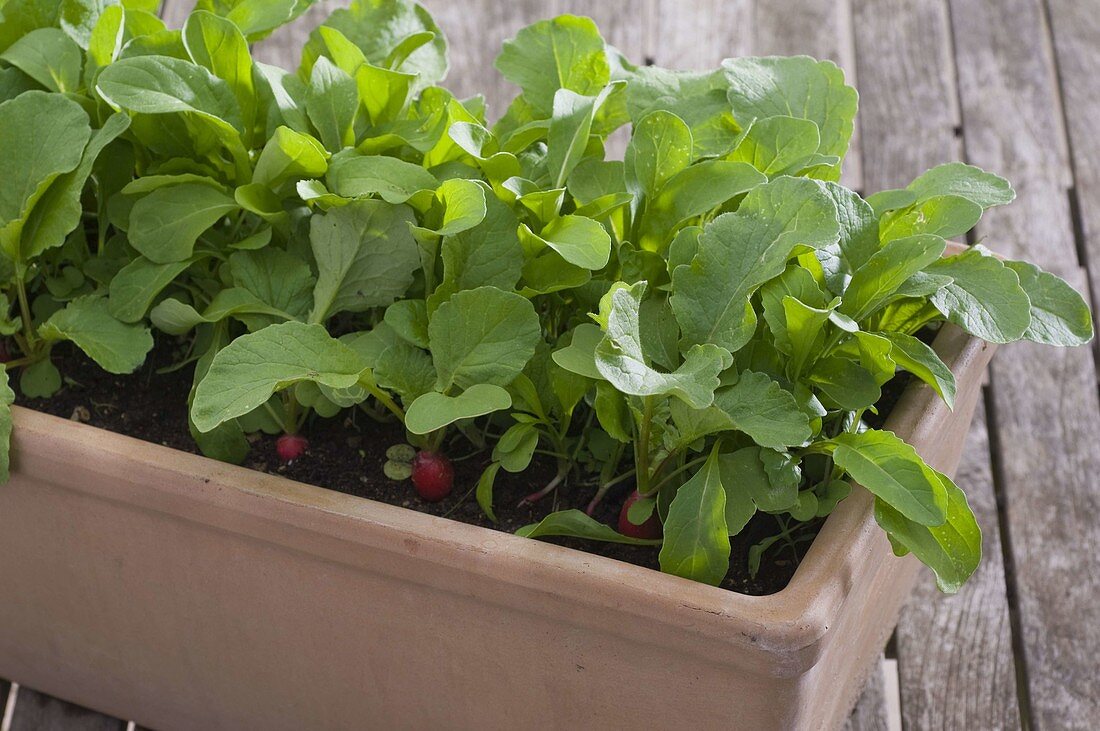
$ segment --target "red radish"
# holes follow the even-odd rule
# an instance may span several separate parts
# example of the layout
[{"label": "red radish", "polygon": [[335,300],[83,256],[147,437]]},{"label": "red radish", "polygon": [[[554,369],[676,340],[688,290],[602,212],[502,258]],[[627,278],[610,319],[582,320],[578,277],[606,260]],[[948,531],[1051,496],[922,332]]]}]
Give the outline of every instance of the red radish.
[{"label": "red radish", "polygon": [[429,502],[440,502],[452,492],[454,472],[450,460],[444,455],[429,451],[420,451],[413,460],[411,477],[413,484],[421,498]]},{"label": "red radish", "polygon": [[641,539],[656,539],[662,537],[662,526],[655,507],[651,515],[640,526],[629,521],[628,514],[632,505],[642,497],[637,491],[633,491],[625,500],[619,516],[618,529],[619,533],[629,537]]},{"label": "red radish", "polygon": [[287,463],[291,462],[299,458],[305,453],[309,446],[309,440],[302,436],[297,434],[284,434],[277,439],[276,446],[276,451],[279,458],[282,462]]},{"label": "red radish", "polygon": [[12,360],[13,358],[9,348],[7,339],[0,339],[0,363],[6,363]]}]

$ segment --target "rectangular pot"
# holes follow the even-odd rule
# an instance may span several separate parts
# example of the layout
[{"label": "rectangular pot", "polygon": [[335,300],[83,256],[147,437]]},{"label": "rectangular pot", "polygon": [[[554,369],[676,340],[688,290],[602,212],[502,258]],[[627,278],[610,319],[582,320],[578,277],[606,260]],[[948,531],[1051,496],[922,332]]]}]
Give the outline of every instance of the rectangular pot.
[{"label": "rectangular pot", "polygon": [[[0,676],[156,729],[701,728],[814,729],[841,725],[894,624],[920,565],[912,557],[896,559],[872,515],[872,497],[859,488],[832,513],[788,588],[770,597],[745,596],[589,554],[297,483],[18,408],[15,414],[13,479],[0,489]],[[886,426],[913,443],[929,463],[950,474],[957,465],[992,347],[947,326],[933,346],[957,376],[959,395],[953,413],[925,386],[909,389]]]}]

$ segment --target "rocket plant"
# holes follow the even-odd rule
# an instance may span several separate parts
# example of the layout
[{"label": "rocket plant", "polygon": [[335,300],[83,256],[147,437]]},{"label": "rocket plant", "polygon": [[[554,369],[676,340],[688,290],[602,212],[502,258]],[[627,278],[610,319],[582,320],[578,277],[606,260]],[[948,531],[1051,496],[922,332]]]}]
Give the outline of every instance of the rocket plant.
[{"label": "rocket plant", "polygon": [[[911,552],[933,569],[944,592],[957,590],[981,559],[980,531],[961,490],[893,433],[872,427],[886,384],[904,370],[953,405],[955,378],[928,341],[937,328],[954,326],[986,341],[1078,346],[1092,339],[1092,318],[1082,298],[1062,280],[1030,264],[1000,259],[981,244],[950,254],[946,240],[967,235],[987,209],[1011,202],[1014,192],[1003,178],[960,163],[940,164],[904,188],[862,196],[839,183],[858,97],[834,64],[803,57],[732,58],[710,72],[681,72],[634,64],[603,40],[591,19],[565,16],[532,24],[505,43],[495,67],[521,91],[494,122],[480,97],[459,100],[439,84],[447,71],[446,40],[424,8],[405,0],[355,0],[312,32],[294,72],[255,61],[249,46],[306,9],[305,0],[201,0],[180,29],[166,28],[149,1],[8,0],[0,9],[0,319],[9,355],[0,392],[0,461],[6,473],[14,384],[28,397],[52,395],[63,383],[50,357],[55,344],[68,339],[107,371],[133,372],[153,346],[152,331],[186,351],[176,366],[194,368],[189,427],[204,454],[242,462],[252,433],[282,434],[280,450],[303,460],[311,421],[351,410],[404,425],[410,445],[385,470],[393,478],[411,476],[425,499],[445,499],[454,476],[446,454],[460,442],[483,454],[487,466],[473,490],[480,506],[495,521],[494,486],[501,472],[524,473],[539,454],[557,467],[524,501],[580,496],[579,503],[518,531],[527,537],[560,536],[654,546],[664,572],[719,585],[729,570],[730,542],[759,512],[776,516],[783,530],[755,547],[754,558],[784,534],[828,515],[857,482],[875,495],[875,517],[899,554]],[[596,521],[601,503],[628,491],[615,527]]]}]

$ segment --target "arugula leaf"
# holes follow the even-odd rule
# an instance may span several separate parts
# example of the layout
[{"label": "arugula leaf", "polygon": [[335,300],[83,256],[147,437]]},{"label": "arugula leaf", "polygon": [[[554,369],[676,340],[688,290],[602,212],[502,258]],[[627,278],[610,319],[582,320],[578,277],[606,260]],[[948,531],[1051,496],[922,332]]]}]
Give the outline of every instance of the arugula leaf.
[{"label": "arugula leaf", "polygon": [[208,432],[224,422],[244,415],[266,403],[273,394],[306,380],[335,389],[348,388],[357,384],[367,368],[358,354],[346,345],[332,338],[322,326],[292,321],[272,326],[236,339],[218,352],[211,363],[208,372],[196,388],[191,413],[195,427],[201,432]]},{"label": "arugula leaf", "polygon": [[632,545],[660,545],[660,540],[640,539],[626,536],[595,520],[580,510],[572,509],[549,514],[538,523],[525,526],[516,531],[516,535],[529,538],[536,538],[554,536],[572,537]]},{"label": "arugula leaf", "polygon": [[1019,276],[998,259],[978,249],[971,249],[962,253],[943,259],[928,267],[928,273],[950,276],[953,281],[930,296],[931,303],[952,322],[973,335],[992,343],[1005,343],[1020,339],[1031,325],[1031,302],[1020,285]]},{"label": "arugula leaf", "polygon": [[662,571],[716,586],[720,584],[729,570],[730,545],[725,517],[725,490],[722,483],[718,448],[716,444],[702,468],[678,489],[664,521],[664,540],[659,557]]},{"label": "arugula leaf", "polygon": [[945,520],[941,526],[927,526],[909,519],[885,501],[875,497],[875,520],[888,534],[897,556],[911,552],[934,571],[939,591],[950,594],[956,593],[977,568],[982,556],[982,538],[980,529],[962,491],[945,475],[935,472],[946,492]]},{"label": "arugula leaf", "polygon": [[731,428],[746,432],[758,445],[780,449],[790,445],[799,445],[807,441],[811,435],[808,416],[801,408],[791,393],[785,390],[775,381],[765,374],[745,370],[734,385],[721,389],[715,394],[714,403],[729,419]]},{"label": "arugula leaf", "polygon": [[835,208],[830,200],[814,182],[792,178],[782,177],[752,189],[736,212],[721,215],[706,226],[699,240],[699,248],[690,266],[677,267],[673,274],[672,306],[684,335],[684,346],[711,342],[733,353],[747,343],[756,327],[757,317],[748,299],[757,288],[783,271],[787,261],[799,246],[824,247],[836,241],[838,234]]},{"label": "arugula leaf", "polygon": [[1089,342],[1093,336],[1092,316],[1082,296],[1071,286],[1063,280],[1027,262],[1006,261],[1005,265],[1018,275],[1021,287],[1027,295],[1030,302],[1031,320],[1022,337],[1035,342],[1059,346],[1078,346]]}]

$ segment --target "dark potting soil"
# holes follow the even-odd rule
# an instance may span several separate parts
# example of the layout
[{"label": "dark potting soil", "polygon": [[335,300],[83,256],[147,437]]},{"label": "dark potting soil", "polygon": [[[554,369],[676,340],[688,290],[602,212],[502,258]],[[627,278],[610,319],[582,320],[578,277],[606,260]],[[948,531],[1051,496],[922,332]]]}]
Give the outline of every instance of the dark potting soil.
[{"label": "dark potting soil", "polygon": [[[315,418],[303,429],[311,443],[306,457],[283,465],[275,454],[275,436],[255,435],[246,467],[361,497],[508,532],[537,521],[554,510],[587,505],[596,487],[566,483],[538,503],[520,505],[522,498],[550,481],[556,472],[553,459],[537,457],[523,474],[498,473],[494,491],[494,505],[499,522],[494,524],[481,512],[472,492],[489,459],[488,451],[472,454],[465,443],[450,450],[455,470],[454,492],[442,502],[431,504],[420,499],[409,481],[392,481],[382,473],[388,447],[406,442],[404,429],[396,421],[381,423],[354,409],[349,415],[330,419]],[[55,348],[54,361],[66,378],[62,390],[48,399],[19,398],[16,402],[29,408],[192,453],[199,452],[188,431],[186,397],[191,385],[192,366],[171,370],[183,355],[172,342],[160,341],[143,368],[134,374],[121,376],[105,373],[76,348],[63,344]],[[730,569],[722,587],[754,596],[775,593],[787,585],[822,521],[809,522],[791,541],[777,541],[763,555],[757,575],[749,574],[748,551],[756,543],[780,531],[776,517],[759,513],[742,533],[732,539]],[[557,538],[555,543],[657,570],[658,549]],[[594,517],[615,527],[621,505],[633,486],[625,482],[607,495]],[[891,382],[884,391],[883,414],[895,403],[904,385]]]}]

